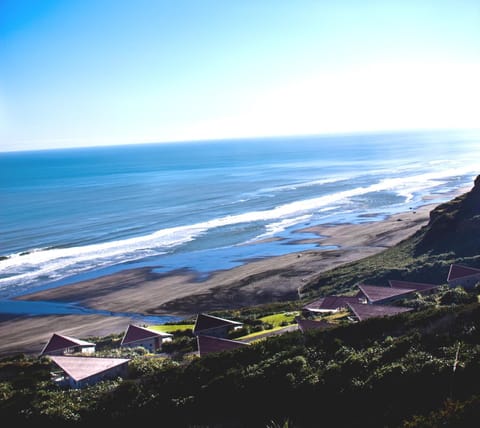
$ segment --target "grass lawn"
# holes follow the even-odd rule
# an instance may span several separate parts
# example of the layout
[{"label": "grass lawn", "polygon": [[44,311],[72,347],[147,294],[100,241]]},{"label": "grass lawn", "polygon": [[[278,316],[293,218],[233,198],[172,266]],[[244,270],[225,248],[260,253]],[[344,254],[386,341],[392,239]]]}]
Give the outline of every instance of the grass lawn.
[{"label": "grass lawn", "polygon": [[149,326],[150,329],[161,332],[168,333],[173,333],[177,331],[193,330],[194,325],[192,324],[174,324],[170,325],[161,325]]},{"label": "grass lawn", "polygon": [[274,327],[282,326],[281,325],[282,323],[293,324],[294,322],[295,317],[299,315],[299,311],[295,311],[293,312],[287,312],[275,314],[259,318],[262,322],[270,324]]},{"label": "grass lawn", "polygon": [[[274,332],[282,329],[288,326],[278,326],[271,329],[254,332],[244,336],[233,339],[235,340],[239,340],[239,341],[252,338],[263,335],[263,334],[268,333]],[[289,325],[293,325],[295,323],[293,323]]]}]

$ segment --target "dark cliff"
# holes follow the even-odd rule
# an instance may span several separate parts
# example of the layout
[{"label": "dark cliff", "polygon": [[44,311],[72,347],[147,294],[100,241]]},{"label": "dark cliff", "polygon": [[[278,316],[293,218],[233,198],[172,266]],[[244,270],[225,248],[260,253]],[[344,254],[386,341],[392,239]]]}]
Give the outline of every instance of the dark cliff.
[{"label": "dark cliff", "polygon": [[469,256],[480,253],[480,175],[475,179],[473,188],[468,192],[461,195],[446,203],[440,205],[431,211],[429,223],[420,230],[417,234],[418,241],[415,247],[415,254],[430,253],[435,254],[451,252],[458,256]]}]

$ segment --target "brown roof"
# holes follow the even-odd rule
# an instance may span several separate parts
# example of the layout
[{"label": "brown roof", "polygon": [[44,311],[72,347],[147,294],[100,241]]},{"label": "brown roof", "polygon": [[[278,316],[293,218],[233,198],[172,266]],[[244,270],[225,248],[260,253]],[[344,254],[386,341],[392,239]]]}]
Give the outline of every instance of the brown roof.
[{"label": "brown roof", "polygon": [[130,359],[118,358],[109,358],[87,357],[63,356],[50,356],[49,358],[71,377],[73,379],[78,382],[79,381],[123,364],[127,363]]},{"label": "brown roof", "polygon": [[353,304],[348,304],[353,313],[358,319],[360,321],[370,318],[379,317],[391,316],[412,310],[412,308],[401,307],[397,306],[385,305],[354,304]]},{"label": "brown roof", "polygon": [[296,320],[299,327],[302,332],[315,329],[326,329],[334,326],[334,325],[326,321],[318,320],[310,320],[306,319],[298,318]]},{"label": "brown roof", "polygon": [[416,291],[415,289],[405,288],[399,288],[379,286],[361,284],[357,286],[369,301],[370,303],[374,303],[395,297],[409,294]]},{"label": "brown roof", "polygon": [[336,310],[343,307],[347,307],[347,303],[359,303],[359,298],[355,296],[326,296],[312,302],[304,306],[303,309],[312,311],[327,310]]},{"label": "brown roof", "polygon": [[244,324],[242,323],[206,314],[198,314],[193,331],[194,334],[204,331],[216,328],[227,326],[240,326]]},{"label": "brown roof", "polygon": [[121,345],[132,343],[143,340],[155,337],[172,337],[173,335],[169,333],[160,332],[143,327],[138,326],[130,324],[127,329],[121,342]]},{"label": "brown roof", "polygon": [[209,336],[203,335],[198,335],[197,338],[197,343],[198,349],[200,356],[203,356],[212,353],[220,352],[230,350],[249,345],[248,343],[228,339]]},{"label": "brown roof", "polygon": [[480,274],[480,269],[473,268],[461,265],[455,264],[451,264],[449,272],[447,279],[447,282],[450,281],[460,278]]},{"label": "brown roof", "polygon": [[395,280],[389,280],[389,285],[393,288],[399,288],[414,289],[418,291],[424,291],[434,289],[440,286],[438,285],[427,283],[422,283],[405,281]]},{"label": "brown roof", "polygon": [[63,350],[69,348],[78,346],[83,347],[90,347],[96,345],[93,343],[70,337],[58,334],[59,333],[54,333],[41,352],[41,355],[46,354],[57,351]]}]

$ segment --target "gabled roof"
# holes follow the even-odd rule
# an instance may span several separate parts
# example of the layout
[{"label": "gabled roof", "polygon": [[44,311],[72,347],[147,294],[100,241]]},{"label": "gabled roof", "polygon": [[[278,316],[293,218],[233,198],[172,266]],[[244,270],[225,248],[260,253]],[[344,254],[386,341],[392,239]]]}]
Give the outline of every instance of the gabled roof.
[{"label": "gabled roof", "polygon": [[206,314],[198,314],[193,331],[194,334],[199,332],[221,327],[228,326],[239,326],[243,325],[243,323],[235,321],[225,319]]},{"label": "gabled roof", "polygon": [[371,303],[395,297],[409,294],[416,291],[415,289],[405,288],[399,288],[379,286],[360,284],[358,287]]},{"label": "gabled roof", "polygon": [[451,264],[448,275],[447,280],[447,282],[460,278],[480,274],[480,269],[473,268],[457,264]]},{"label": "gabled roof", "polygon": [[359,303],[359,297],[353,296],[326,296],[309,303],[303,307],[303,309],[312,311],[331,310],[336,310],[343,307],[346,307],[347,303]]},{"label": "gabled roof", "polygon": [[49,358],[64,371],[68,374],[68,376],[77,382],[108,370],[123,364],[127,363],[130,359],[118,358],[109,358],[87,357],[63,356],[50,356]]},{"label": "gabled roof", "polygon": [[379,317],[392,316],[401,313],[407,312],[412,310],[412,308],[401,307],[397,306],[385,305],[354,304],[349,303],[348,305],[353,313],[358,319],[360,321],[370,318]]},{"label": "gabled roof", "polygon": [[127,329],[121,342],[121,345],[132,343],[143,340],[155,337],[172,337],[173,335],[169,333],[160,332],[143,327],[138,326],[130,324]]},{"label": "gabled roof", "polygon": [[428,283],[422,283],[405,281],[395,280],[389,280],[389,283],[390,287],[395,288],[416,289],[414,290],[419,291],[424,291],[434,289],[439,287],[439,285],[432,284]]},{"label": "gabled roof", "polygon": [[303,332],[310,330],[317,329],[325,329],[333,327],[334,325],[326,321],[320,320],[311,320],[307,319],[297,318],[296,320],[300,330]]},{"label": "gabled roof", "polygon": [[222,338],[215,337],[203,335],[199,335],[197,338],[197,343],[198,349],[200,356],[203,356],[212,353],[220,352],[230,350],[249,345],[249,343]]},{"label": "gabled roof", "polygon": [[90,342],[85,341],[67,336],[61,335],[57,333],[54,333],[41,352],[41,355],[51,352],[63,350],[69,348],[78,346],[83,347],[91,347],[96,345]]}]

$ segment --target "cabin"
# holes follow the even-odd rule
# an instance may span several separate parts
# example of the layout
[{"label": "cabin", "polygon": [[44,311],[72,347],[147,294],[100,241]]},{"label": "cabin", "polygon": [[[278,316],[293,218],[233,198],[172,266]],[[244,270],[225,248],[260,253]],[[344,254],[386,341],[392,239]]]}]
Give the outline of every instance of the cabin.
[{"label": "cabin", "polygon": [[56,365],[57,369],[52,372],[54,382],[63,387],[68,387],[76,389],[82,388],[88,385],[92,385],[100,381],[108,379],[114,379],[119,377],[123,378],[127,375],[129,359],[119,358],[104,358],[92,357],[70,356],[56,356],[49,356],[50,360]]},{"label": "cabin", "polygon": [[347,307],[347,303],[361,303],[360,297],[356,296],[327,296],[318,299],[303,306],[302,311],[305,313],[312,313],[316,314],[323,313],[334,313],[338,312]]},{"label": "cabin", "polygon": [[380,304],[389,303],[398,299],[406,297],[417,291],[413,288],[399,288],[380,286],[361,284],[359,284],[358,287],[360,291],[359,296],[361,303],[376,304]]},{"label": "cabin", "polygon": [[171,341],[173,337],[173,334],[156,331],[148,328],[130,324],[127,328],[121,342],[120,346],[132,348],[137,347],[143,347],[152,353],[153,353],[161,349],[163,343]]},{"label": "cabin", "polygon": [[238,329],[243,327],[243,323],[222,318],[202,313],[197,315],[197,318],[193,330],[193,334],[196,336],[203,335],[217,337],[226,338],[229,332],[233,329]]},{"label": "cabin", "polygon": [[362,321],[371,318],[391,316],[410,311],[413,309],[411,308],[390,305],[362,304],[355,304],[349,303],[348,305],[353,315],[358,321]]},{"label": "cabin", "polygon": [[466,289],[473,289],[480,281],[480,269],[473,268],[457,264],[451,264],[448,275],[447,280],[448,285],[453,288],[460,286]]},{"label": "cabin", "polygon": [[298,326],[302,333],[304,333],[311,330],[324,330],[330,328],[334,326],[334,324],[321,320],[313,320],[297,317],[296,319]]},{"label": "cabin", "polygon": [[198,353],[200,357],[210,354],[231,350],[250,345],[248,343],[240,341],[217,337],[201,335],[197,336],[197,341]]},{"label": "cabin", "polygon": [[40,356],[47,355],[69,355],[77,353],[88,354],[94,354],[96,345],[93,343],[56,333],[54,333],[44,347],[40,353]]},{"label": "cabin", "polygon": [[388,280],[389,284],[391,288],[402,289],[414,289],[418,293],[424,295],[432,294],[436,292],[440,285],[438,285],[427,283],[412,282],[408,281],[394,280]]}]

